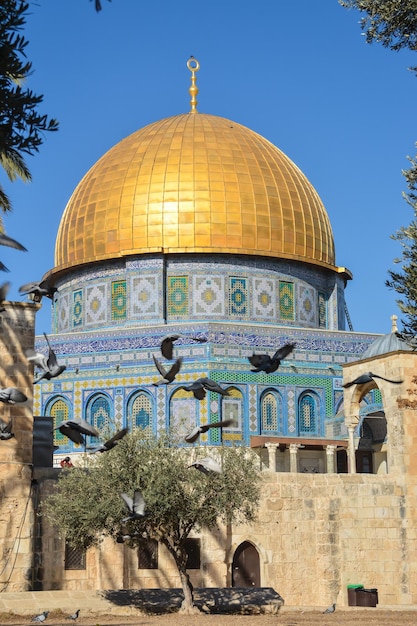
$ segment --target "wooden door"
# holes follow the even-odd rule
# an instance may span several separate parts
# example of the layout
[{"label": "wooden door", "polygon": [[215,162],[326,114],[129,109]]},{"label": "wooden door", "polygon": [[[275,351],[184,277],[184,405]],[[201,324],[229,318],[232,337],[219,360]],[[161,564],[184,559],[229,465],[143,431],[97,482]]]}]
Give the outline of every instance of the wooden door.
[{"label": "wooden door", "polygon": [[249,542],[243,542],[236,550],[234,556],[232,566],[232,587],[260,587],[260,564],[258,552],[254,545]]}]

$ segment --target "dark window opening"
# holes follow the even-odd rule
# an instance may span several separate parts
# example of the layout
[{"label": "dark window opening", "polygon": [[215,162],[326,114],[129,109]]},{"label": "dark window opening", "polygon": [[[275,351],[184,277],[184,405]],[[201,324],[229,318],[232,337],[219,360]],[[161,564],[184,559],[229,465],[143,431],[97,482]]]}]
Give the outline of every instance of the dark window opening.
[{"label": "dark window opening", "polygon": [[187,553],[187,558],[186,569],[200,569],[201,565],[200,548],[200,539],[195,539],[187,538],[184,545]]},{"label": "dark window opening", "polygon": [[144,539],[139,542],[138,551],[138,569],[158,569],[158,542],[153,539]]},{"label": "dark window opening", "polygon": [[67,542],[65,545],[65,570],[86,570],[86,553],[85,549],[70,546]]}]

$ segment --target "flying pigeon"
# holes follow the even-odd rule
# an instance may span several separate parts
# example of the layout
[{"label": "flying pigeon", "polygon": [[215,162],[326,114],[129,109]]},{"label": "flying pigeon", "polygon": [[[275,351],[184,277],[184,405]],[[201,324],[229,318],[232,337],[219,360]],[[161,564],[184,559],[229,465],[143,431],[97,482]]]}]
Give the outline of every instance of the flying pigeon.
[{"label": "flying pigeon", "polygon": [[127,427],[117,432],[114,436],[102,444],[90,450],[90,453],[102,453],[110,450],[114,448],[123,437],[129,432],[129,428]]},{"label": "flying pigeon", "polygon": [[[160,345],[161,352],[164,357],[169,360],[172,360],[173,356],[173,345],[175,341],[184,336],[184,335],[175,334],[167,336],[163,339]],[[203,337],[192,336],[187,339],[197,342],[202,343],[207,342],[207,339]]]},{"label": "flying pigeon", "polygon": [[49,611],[44,611],[44,612],[38,615],[33,617],[31,621],[40,623],[45,621],[49,613]]},{"label": "flying pigeon", "polygon": [[21,403],[27,401],[27,396],[22,392],[15,388],[11,387],[6,387],[8,388],[0,389],[0,401],[9,404]]},{"label": "flying pigeon", "polygon": [[40,303],[43,296],[53,299],[54,294],[57,292],[57,288],[51,286],[45,281],[38,282],[33,282],[22,285],[19,289],[19,292],[23,295],[32,295],[34,302]]},{"label": "flying pigeon", "polygon": [[79,444],[84,444],[85,442],[83,435],[86,435],[94,437],[99,437],[98,431],[85,420],[82,418],[75,420],[67,420],[62,422],[52,430],[59,430],[63,435],[68,437],[72,442]]},{"label": "flying pigeon", "polygon": [[324,611],[322,612],[325,614],[334,613],[336,608],[336,604],[334,603]]},{"label": "flying pigeon", "polygon": [[352,381],[344,384],[342,388],[348,388],[356,384],[365,384],[371,382],[374,378],[378,378],[394,384],[400,384],[404,382],[401,380],[391,380],[375,374],[371,372],[366,373],[361,375]]},{"label": "flying pigeon", "polygon": [[268,374],[274,372],[279,368],[281,361],[285,359],[294,349],[296,344],[292,343],[288,343],[278,349],[272,357],[267,354],[252,354],[252,356],[248,357],[249,361],[254,367],[251,371],[256,372],[263,371]]},{"label": "flying pigeon", "polygon": [[74,621],[78,619],[80,611],[80,609],[77,609],[73,614],[69,615],[66,619],[69,619]]},{"label": "flying pigeon", "polygon": [[27,251],[27,249],[21,244],[15,240],[7,236],[4,232],[0,232],[0,245],[11,247],[22,251]]},{"label": "flying pigeon", "polygon": [[232,419],[227,419],[227,420],[211,423],[210,423],[195,427],[185,438],[185,441],[189,443],[193,443],[199,438],[200,434],[207,432],[210,428],[225,428],[231,426],[236,422]]},{"label": "flying pigeon", "polygon": [[128,496],[127,494],[123,493],[121,495],[129,512],[129,516],[126,517],[121,520],[122,525],[128,521],[140,519],[146,516],[146,505],[142,493],[139,489],[135,489],[133,499]]},{"label": "flying pigeon", "polygon": [[2,312],[6,310],[3,306],[4,301],[7,299],[7,295],[10,287],[11,282],[4,282],[0,287],[0,312]]},{"label": "flying pigeon", "polygon": [[51,346],[46,333],[44,333],[45,338],[48,345],[48,357],[47,357],[41,353],[37,353],[31,349],[27,350],[26,353],[28,360],[33,362],[35,366],[39,368],[41,372],[37,379],[34,380],[34,384],[43,379],[49,380],[58,376],[64,372],[67,366],[63,365],[59,365],[54,351]]},{"label": "flying pigeon", "polygon": [[11,420],[7,423],[0,419],[0,440],[6,440],[10,439],[14,437],[14,433],[12,431],[12,424]]},{"label": "flying pigeon", "polygon": [[164,384],[168,384],[173,381],[180,370],[182,362],[182,358],[181,357],[177,359],[171,368],[167,372],[165,369],[153,354],[153,358],[155,365],[162,377],[162,378],[152,384],[158,386]]},{"label": "flying pigeon", "polygon": [[221,467],[215,460],[210,457],[205,458],[201,459],[194,462],[187,467],[193,467],[199,471],[206,474],[210,474],[210,472],[218,473],[218,474],[222,473]]},{"label": "flying pigeon", "polygon": [[204,399],[206,395],[206,391],[212,391],[225,396],[229,395],[229,391],[223,388],[217,383],[209,378],[203,377],[194,381],[189,385],[181,387],[185,390],[193,393],[194,397],[200,400]]}]

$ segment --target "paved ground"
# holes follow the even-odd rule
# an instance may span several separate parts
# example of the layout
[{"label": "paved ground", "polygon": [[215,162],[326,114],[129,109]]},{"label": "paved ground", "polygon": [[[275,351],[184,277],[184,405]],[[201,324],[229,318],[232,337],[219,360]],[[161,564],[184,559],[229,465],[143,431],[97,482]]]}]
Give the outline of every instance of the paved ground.
[{"label": "paved ground", "polygon": [[50,591],[52,592],[0,593],[0,624],[6,626],[27,626],[33,624],[32,617],[47,609],[51,611],[44,623],[47,626],[67,626],[72,623],[66,617],[76,609],[81,609],[79,618],[75,623],[79,626],[282,626],[417,626],[417,607],[411,607],[407,610],[400,610],[396,607],[361,608],[357,607],[337,607],[335,613],[328,615],[322,613],[325,607],[308,607],[300,608],[282,606],[277,615],[228,615],[224,614],[208,615],[200,613],[196,615],[182,615],[178,613],[165,613],[157,615],[144,614],[140,609],[129,603],[128,592],[124,592],[109,599],[99,592],[89,591]]}]

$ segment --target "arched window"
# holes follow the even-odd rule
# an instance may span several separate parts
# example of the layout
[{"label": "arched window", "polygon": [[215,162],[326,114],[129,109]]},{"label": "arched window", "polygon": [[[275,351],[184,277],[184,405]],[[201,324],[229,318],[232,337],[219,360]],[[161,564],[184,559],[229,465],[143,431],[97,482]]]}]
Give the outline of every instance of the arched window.
[{"label": "arched window", "polygon": [[62,422],[70,419],[71,415],[70,405],[68,401],[62,397],[58,396],[50,400],[46,408],[45,414],[53,418],[54,438],[53,442],[55,446],[66,447],[71,447],[72,445],[69,439],[60,432],[56,427]]},{"label": "arched window", "polygon": [[87,421],[96,428],[99,432],[103,430],[108,430],[112,422],[111,407],[109,398],[103,394],[93,396],[87,407]]},{"label": "arched window", "polygon": [[169,420],[169,427],[174,435],[182,437],[189,433],[198,423],[199,418],[198,403],[199,401],[195,399],[193,395],[183,389],[177,389],[172,395],[170,399]]},{"label": "arched window", "polygon": [[317,399],[312,393],[306,392],[300,396],[298,408],[298,417],[299,435],[306,435],[317,434],[318,430],[318,414]]},{"label": "arched window", "polygon": [[261,396],[261,434],[279,433],[282,432],[282,400],[280,395],[273,391],[268,390]]},{"label": "arched window", "polygon": [[220,436],[222,433],[223,442],[230,441],[242,441],[243,437],[243,397],[242,393],[239,389],[232,387],[228,388],[229,395],[222,398],[222,419],[233,419],[235,423],[233,426],[222,429],[221,433],[217,429],[211,433],[212,441],[215,441],[216,436],[220,442]]},{"label": "arched window", "polygon": [[127,408],[127,414],[128,426],[132,429],[141,428],[146,436],[150,436],[153,431],[153,404],[151,396],[145,392],[140,392],[136,394],[129,400]]}]

